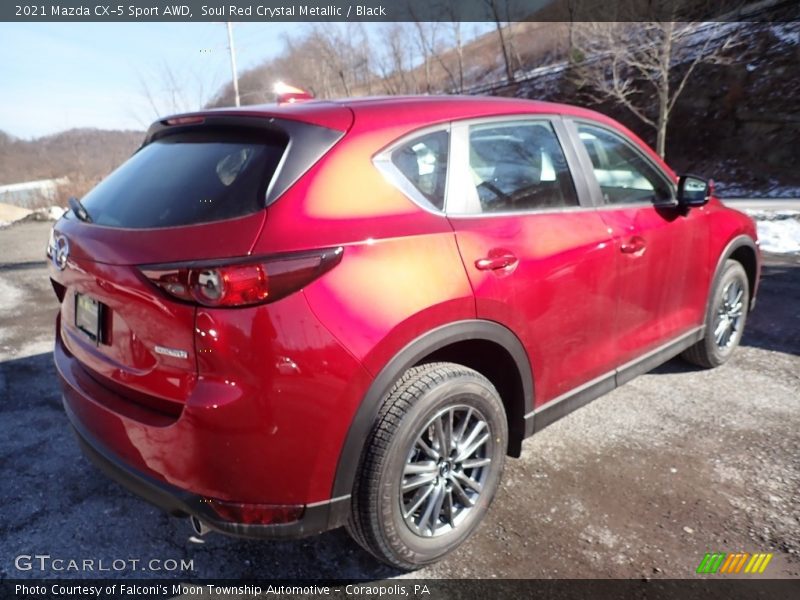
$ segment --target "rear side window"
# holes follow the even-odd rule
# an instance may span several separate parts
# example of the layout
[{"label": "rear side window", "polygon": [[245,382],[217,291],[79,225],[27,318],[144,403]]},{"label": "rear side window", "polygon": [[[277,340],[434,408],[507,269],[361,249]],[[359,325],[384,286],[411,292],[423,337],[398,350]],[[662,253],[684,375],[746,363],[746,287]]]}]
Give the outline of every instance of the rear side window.
[{"label": "rear side window", "polygon": [[277,138],[271,133],[229,129],[196,131],[167,136],[145,146],[85,196],[82,202],[94,223],[105,226],[127,228],[155,228],[191,225],[239,217],[256,212],[265,206],[266,189],[277,168],[286,147],[286,140]]},{"label": "rear side window", "polygon": [[393,164],[425,199],[438,209],[442,211],[444,204],[449,134],[445,131],[438,131],[414,139],[397,148],[392,152],[391,159]]}]

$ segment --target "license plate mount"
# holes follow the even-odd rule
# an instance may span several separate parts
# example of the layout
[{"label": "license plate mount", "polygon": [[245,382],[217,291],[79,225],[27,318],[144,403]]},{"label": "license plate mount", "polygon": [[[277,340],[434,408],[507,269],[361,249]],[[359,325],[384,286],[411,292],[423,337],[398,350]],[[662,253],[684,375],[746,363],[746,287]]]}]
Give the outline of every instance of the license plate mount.
[{"label": "license plate mount", "polygon": [[96,299],[81,293],[75,293],[75,326],[97,344],[101,343],[103,339],[103,323],[104,305]]}]

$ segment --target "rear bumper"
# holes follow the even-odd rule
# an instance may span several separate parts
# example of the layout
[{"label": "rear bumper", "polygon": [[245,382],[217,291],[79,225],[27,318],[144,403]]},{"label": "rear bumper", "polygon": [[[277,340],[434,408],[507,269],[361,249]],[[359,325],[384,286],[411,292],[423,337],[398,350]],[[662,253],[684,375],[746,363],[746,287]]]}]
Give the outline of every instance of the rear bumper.
[{"label": "rear bumper", "polygon": [[[369,376],[361,365],[340,349],[323,329],[315,329],[314,345],[301,354],[295,347],[290,362],[254,352],[227,359],[230,381],[213,374],[199,378],[178,415],[160,413],[158,407],[137,402],[135,397],[120,390],[121,382],[111,386],[70,352],[62,337],[59,318],[56,327],[54,358],[61,384],[65,409],[87,455],[115,480],[173,515],[197,517],[214,530],[238,536],[270,538],[302,537],[343,525],[348,516],[349,495],[339,494],[332,500],[332,487],[343,438]],[[284,310],[298,312],[297,303],[306,301],[300,296],[274,304]],[[272,343],[283,355],[281,335],[272,332]],[[255,326],[246,330],[258,339],[260,331]],[[232,316],[239,319],[251,317],[240,310]],[[261,326],[271,325],[262,315]]]},{"label": "rear bumper", "polygon": [[301,518],[294,522],[266,525],[236,523],[220,520],[203,497],[156,480],[122,463],[83,429],[65,401],[64,406],[83,453],[108,476],[143,499],[176,517],[196,517],[213,530],[226,534],[240,537],[268,539],[294,539],[317,534],[343,525],[346,521],[350,507],[350,496],[306,505]]}]

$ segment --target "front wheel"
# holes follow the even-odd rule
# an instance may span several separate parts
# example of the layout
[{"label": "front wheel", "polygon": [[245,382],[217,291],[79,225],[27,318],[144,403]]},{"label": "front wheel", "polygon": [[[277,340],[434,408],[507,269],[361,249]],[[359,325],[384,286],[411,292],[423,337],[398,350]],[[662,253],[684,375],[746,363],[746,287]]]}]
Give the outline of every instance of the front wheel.
[{"label": "front wheel", "polygon": [[410,570],[439,560],[467,539],[484,517],[498,487],[504,464],[508,433],[504,407],[494,386],[477,371],[451,363],[433,363],[409,369],[390,391],[383,404],[366,446],[357,475],[348,530],[359,544],[383,562],[398,568]]},{"label": "front wheel", "polygon": [[745,270],[739,262],[732,260],[727,260],[719,277],[714,285],[706,316],[704,338],[683,353],[683,358],[706,369],[719,366],[726,362],[730,357],[742,338],[749,304],[749,283]]}]

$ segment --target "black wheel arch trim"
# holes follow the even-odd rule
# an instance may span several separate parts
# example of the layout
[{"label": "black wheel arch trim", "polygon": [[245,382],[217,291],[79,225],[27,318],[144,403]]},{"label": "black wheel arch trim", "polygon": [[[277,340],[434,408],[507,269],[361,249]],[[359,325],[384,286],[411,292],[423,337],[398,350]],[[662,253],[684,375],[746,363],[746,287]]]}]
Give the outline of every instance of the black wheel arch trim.
[{"label": "black wheel arch trim", "polygon": [[[753,280],[750,291],[749,310],[752,310],[755,306],[758,283],[760,272],[760,256],[758,248],[755,241],[749,236],[745,234],[740,234],[731,239],[720,254],[712,277],[709,284],[706,311],[706,315],[713,299],[711,296],[715,285],[721,275],[726,261],[731,258],[735,251],[742,247],[748,247],[753,251],[755,258],[755,265],[756,271],[753,275]],[[742,265],[746,271],[748,265]]]},{"label": "black wheel arch trim", "polygon": [[[363,399],[352,421],[340,454],[332,490],[332,498],[351,494],[363,449],[380,408],[381,403],[393,385],[405,371],[430,354],[454,343],[469,340],[478,340],[496,343],[507,351],[516,364],[522,385],[524,406],[521,414],[526,415],[533,411],[534,397],[534,386],[531,365],[522,343],[512,331],[501,324],[491,321],[476,319],[455,322],[440,326],[414,339],[395,355],[376,376]],[[519,423],[519,427],[524,429],[524,423]]]}]

